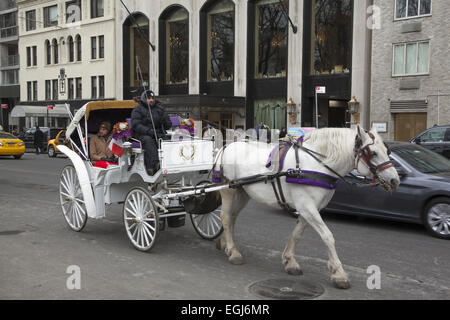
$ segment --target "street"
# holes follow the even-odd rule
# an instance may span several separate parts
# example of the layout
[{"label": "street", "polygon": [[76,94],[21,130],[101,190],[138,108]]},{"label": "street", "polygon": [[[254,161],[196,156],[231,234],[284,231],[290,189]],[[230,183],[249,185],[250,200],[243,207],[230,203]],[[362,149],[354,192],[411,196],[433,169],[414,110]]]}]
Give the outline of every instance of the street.
[{"label": "street", "polygon": [[[236,226],[236,242],[245,260],[245,265],[237,266],[229,264],[226,255],[216,249],[215,242],[204,241],[196,234],[188,217],[184,227],[164,230],[150,253],[139,252],[133,248],[125,233],[122,217],[122,205],[107,206],[107,218],[100,221],[88,220],[86,228],[79,234],[69,229],[62,215],[58,195],[59,173],[70,161],[61,157],[52,160],[47,156],[27,153],[21,160],[0,156],[0,299],[180,299],[207,300],[211,299],[252,300],[261,298],[249,291],[249,287],[256,282],[268,279],[306,281],[322,286],[325,292],[316,299],[450,299],[450,242],[431,237],[422,226],[324,213],[324,220],[334,235],[339,256],[350,278],[352,287],[348,290],[337,290],[330,281],[327,266],[327,251],[322,241],[311,227],[307,228],[296,250],[297,259],[303,270],[303,276],[291,276],[285,273],[280,260],[287,240],[295,225],[295,219],[281,211],[268,208],[252,201],[239,217]],[[80,290],[69,290],[66,284],[71,274],[67,272],[70,266],[79,266],[81,276]],[[378,266],[381,271],[380,288],[368,289],[368,266]]]}]

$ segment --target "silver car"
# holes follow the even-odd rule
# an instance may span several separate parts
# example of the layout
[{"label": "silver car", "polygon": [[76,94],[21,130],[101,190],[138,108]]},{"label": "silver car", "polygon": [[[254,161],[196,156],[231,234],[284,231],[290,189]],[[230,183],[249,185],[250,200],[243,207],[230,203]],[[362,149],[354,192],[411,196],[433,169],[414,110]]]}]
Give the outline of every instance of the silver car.
[{"label": "silver car", "polygon": [[[444,239],[450,239],[450,160],[436,153],[417,145],[409,143],[393,142],[388,144],[392,152],[391,159],[397,170],[401,179],[401,184],[398,191],[389,194],[380,187],[369,187],[361,188],[349,185],[340,180],[334,197],[325,210],[338,213],[351,214],[423,224],[433,236]],[[363,183],[363,177],[353,178],[349,176],[349,180],[358,183]]]}]

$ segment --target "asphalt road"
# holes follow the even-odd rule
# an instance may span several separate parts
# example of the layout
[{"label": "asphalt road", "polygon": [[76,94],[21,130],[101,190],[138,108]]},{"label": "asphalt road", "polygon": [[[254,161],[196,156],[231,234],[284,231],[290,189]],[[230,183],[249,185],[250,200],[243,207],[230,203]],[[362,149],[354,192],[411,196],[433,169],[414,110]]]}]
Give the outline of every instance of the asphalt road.
[{"label": "asphalt road", "polygon": [[[281,264],[281,252],[295,224],[295,219],[278,210],[270,209],[252,201],[238,219],[235,242],[246,260],[243,266],[230,266],[224,253],[217,251],[214,242],[202,240],[195,232],[188,219],[185,227],[162,231],[155,248],[149,253],[138,252],[130,244],[124,230],[121,213],[122,206],[114,205],[107,208],[107,218],[100,221],[90,220],[82,233],[70,232],[61,213],[58,197],[59,172],[70,161],[61,158],[50,159],[45,155],[26,154],[20,161],[0,156],[0,299],[182,299],[205,300],[212,299],[251,300],[260,298],[249,291],[249,285],[266,279],[306,281],[323,286],[326,292],[317,299],[450,299],[450,241],[435,239],[428,235],[422,226],[329,214],[324,214],[324,219],[335,237],[337,250],[345,269],[349,273],[352,286],[348,291],[333,288],[326,265],[327,257],[325,246],[312,228],[308,228],[295,252],[305,275],[298,277],[286,275]],[[67,274],[68,266],[79,266],[81,273],[81,290],[68,290],[66,283],[71,274]],[[381,288],[370,290],[367,286],[367,267],[377,265],[381,271]]]}]

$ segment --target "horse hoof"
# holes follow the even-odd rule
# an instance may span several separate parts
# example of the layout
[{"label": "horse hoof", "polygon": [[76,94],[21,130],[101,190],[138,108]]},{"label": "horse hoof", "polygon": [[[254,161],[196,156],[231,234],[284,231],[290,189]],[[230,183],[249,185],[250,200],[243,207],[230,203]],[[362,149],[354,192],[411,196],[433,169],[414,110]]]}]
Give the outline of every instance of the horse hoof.
[{"label": "horse hoof", "polygon": [[348,289],[350,288],[350,284],[349,280],[343,279],[339,280],[333,280],[334,285],[339,289]]},{"label": "horse hoof", "polygon": [[244,260],[242,256],[232,256],[229,258],[229,262],[234,265],[242,265],[244,262]]},{"label": "horse hoof", "polygon": [[224,250],[223,249],[220,237],[216,242],[216,249],[220,251]]},{"label": "horse hoof", "polygon": [[298,276],[302,276],[303,274],[302,270],[299,268],[287,268],[286,271],[289,275]]}]

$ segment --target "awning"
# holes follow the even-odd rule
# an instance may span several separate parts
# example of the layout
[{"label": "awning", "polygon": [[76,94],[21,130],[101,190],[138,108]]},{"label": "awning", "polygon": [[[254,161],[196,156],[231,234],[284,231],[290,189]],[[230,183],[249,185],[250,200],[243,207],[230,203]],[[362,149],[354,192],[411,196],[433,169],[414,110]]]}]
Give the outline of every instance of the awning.
[{"label": "awning", "polygon": [[[34,106],[18,105],[13,108],[11,115],[12,118],[31,117],[47,117],[47,106]],[[65,118],[69,118],[69,115],[65,105],[56,105],[52,110],[48,110],[48,116],[51,117]]]}]

